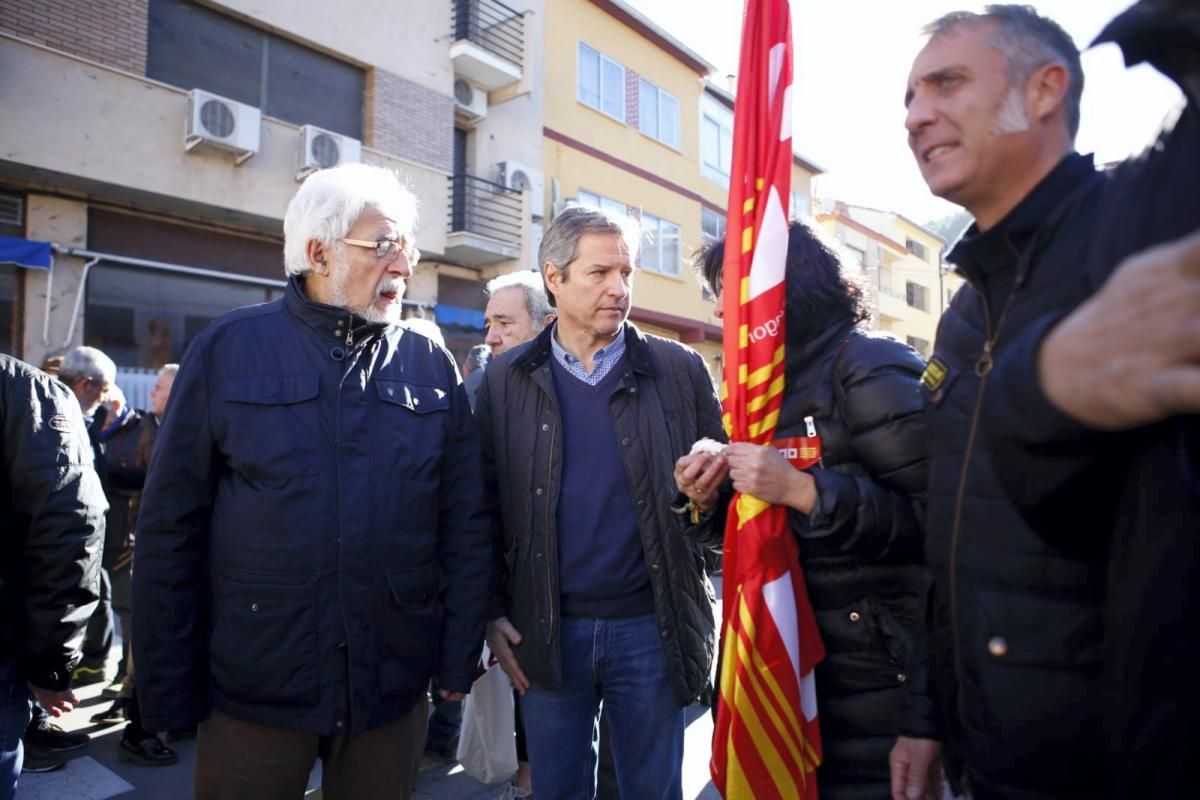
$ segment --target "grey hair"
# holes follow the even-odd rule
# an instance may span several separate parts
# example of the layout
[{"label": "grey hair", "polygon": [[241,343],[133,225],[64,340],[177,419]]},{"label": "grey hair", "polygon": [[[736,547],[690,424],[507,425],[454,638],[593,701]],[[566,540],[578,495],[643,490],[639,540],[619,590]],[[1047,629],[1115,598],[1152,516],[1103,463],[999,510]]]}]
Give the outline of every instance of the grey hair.
[{"label": "grey hair", "polygon": [[521,270],[497,276],[487,283],[484,291],[486,296],[490,298],[500,291],[511,288],[518,288],[523,292],[526,308],[535,332],[539,332],[544,328],[546,316],[552,314],[552,305],[540,274],[532,271]]},{"label": "grey hair", "polygon": [[[569,278],[568,267],[577,257],[579,240],[585,233],[617,233],[623,240],[631,262],[636,262],[640,241],[639,227],[631,218],[605,210],[577,205],[572,205],[560,212],[545,232],[538,253],[538,261],[542,268],[548,262],[553,263],[562,275],[564,282]],[[555,299],[547,285],[545,291],[551,307],[556,307]]]},{"label": "grey hair", "polygon": [[485,367],[489,360],[490,356],[490,349],[488,345],[484,344],[480,344],[472,347],[469,351],[463,365],[463,369],[464,373],[474,372]]},{"label": "grey hair", "polygon": [[339,252],[345,249],[339,240],[347,236],[366,207],[374,207],[395,219],[402,234],[411,241],[417,218],[417,202],[415,196],[404,184],[399,174],[393,170],[361,163],[351,163],[318,171],[307,177],[287,206],[284,221],[284,261],[286,275],[297,276],[309,272],[312,267],[307,254],[307,243],[314,239]]},{"label": "grey hair", "polygon": [[63,382],[69,385],[83,379],[89,379],[113,384],[116,380],[116,365],[102,350],[87,346],[81,346],[73,349],[64,357],[58,371],[58,375]]},{"label": "grey hair", "polygon": [[173,376],[178,373],[180,366],[178,363],[167,363],[162,366],[159,371],[159,375],[171,375]]},{"label": "grey hair", "polygon": [[1080,109],[1084,78],[1079,51],[1070,35],[1056,22],[1039,14],[1032,6],[1016,4],[995,4],[986,6],[983,14],[966,11],[951,12],[926,25],[922,33],[934,38],[963,25],[974,25],[991,22],[994,26],[986,35],[987,42],[1005,57],[1007,78],[1011,88],[1020,89],[1035,70],[1049,63],[1058,62],[1066,68],[1069,78],[1066,106],[1068,130],[1071,140],[1075,140],[1080,124]]}]

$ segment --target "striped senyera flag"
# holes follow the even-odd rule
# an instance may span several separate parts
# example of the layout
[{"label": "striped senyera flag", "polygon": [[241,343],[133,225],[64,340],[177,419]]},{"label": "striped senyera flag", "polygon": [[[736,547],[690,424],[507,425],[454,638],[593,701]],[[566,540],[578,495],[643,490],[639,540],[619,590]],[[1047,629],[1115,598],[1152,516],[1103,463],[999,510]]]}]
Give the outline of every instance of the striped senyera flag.
[{"label": "striped senyera flag", "polygon": [[[812,670],[824,655],[785,508],[771,506],[752,496],[737,494],[730,508],[725,536],[723,616],[720,695],[711,766],[714,783],[726,800],[817,798],[815,771],[821,757]],[[725,425],[731,440],[770,444],[777,424],[785,383],[785,267],[792,158],[790,108],[792,67],[791,27],[787,0],[746,0],[736,101],[732,164],[723,273]]]}]

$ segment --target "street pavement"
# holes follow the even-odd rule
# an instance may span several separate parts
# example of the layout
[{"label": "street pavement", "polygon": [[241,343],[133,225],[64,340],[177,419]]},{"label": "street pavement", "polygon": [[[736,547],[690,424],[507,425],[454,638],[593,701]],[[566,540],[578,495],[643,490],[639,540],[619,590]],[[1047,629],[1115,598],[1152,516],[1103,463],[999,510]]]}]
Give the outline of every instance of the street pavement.
[{"label": "street pavement", "polygon": [[[118,760],[118,744],[124,725],[102,727],[90,722],[90,717],[112,701],[99,697],[104,684],[95,684],[76,690],[83,705],[56,722],[66,730],[87,732],[92,737],[88,747],[73,757],[63,769],[48,773],[21,775],[15,800],[106,800],[110,798],[137,798],[147,800],[191,800],[193,793],[192,779],[195,759],[195,739],[169,742],[179,755],[179,764],[165,767],[143,767]],[[693,705],[686,710],[687,726],[685,731],[683,793],[685,800],[719,800],[719,795],[711,784],[708,767],[712,732],[712,719],[707,706]],[[457,763],[425,758],[414,795],[417,800],[491,800],[500,794],[503,784],[488,786],[466,775]],[[310,775],[308,800],[320,798],[320,764]],[[120,646],[118,637],[109,666],[109,675],[114,674]]]}]

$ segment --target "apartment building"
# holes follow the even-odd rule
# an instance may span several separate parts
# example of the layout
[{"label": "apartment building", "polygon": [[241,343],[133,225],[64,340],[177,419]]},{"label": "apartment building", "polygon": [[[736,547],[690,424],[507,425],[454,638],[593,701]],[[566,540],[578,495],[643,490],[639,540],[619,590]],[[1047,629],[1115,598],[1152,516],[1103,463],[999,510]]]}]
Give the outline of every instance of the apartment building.
[{"label": "apartment building", "polygon": [[[731,94],[709,80],[715,67],[622,0],[556,0],[547,4],[545,52],[544,169],[550,213],[569,201],[611,209],[638,219],[644,234],[631,319],[645,330],[684,342],[701,351],[717,376],[721,358],[721,329],[692,271],[691,258],[706,238],[723,235],[731,156],[734,100]],[[820,169],[797,157],[793,177],[793,207],[802,212],[811,207],[811,179]]]},{"label": "apartment building", "polygon": [[178,361],[189,341],[211,320],[230,308],[277,298],[284,284],[281,250],[283,213],[300,180],[313,169],[359,160],[400,170],[418,197],[421,217],[416,236],[424,257],[408,289],[406,314],[435,318],[458,353],[482,339],[482,281],[502,271],[533,266],[541,195],[532,185],[541,161],[543,0],[520,0],[518,8],[493,0],[428,3],[415,0],[351,0],[335,5],[268,0],[0,0],[0,237],[43,255],[0,266],[0,349],[33,362],[81,343],[102,347],[118,362],[127,391],[165,361]]},{"label": "apartment building", "polygon": [[849,270],[859,280],[872,315],[870,328],[891,333],[898,339],[906,342],[927,358],[931,355],[938,322],[950,299],[962,282],[960,277],[945,269],[943,259],[946,243],[937,235],[898,213],[837,202],[823,202],[816,219],[840,244]]}]

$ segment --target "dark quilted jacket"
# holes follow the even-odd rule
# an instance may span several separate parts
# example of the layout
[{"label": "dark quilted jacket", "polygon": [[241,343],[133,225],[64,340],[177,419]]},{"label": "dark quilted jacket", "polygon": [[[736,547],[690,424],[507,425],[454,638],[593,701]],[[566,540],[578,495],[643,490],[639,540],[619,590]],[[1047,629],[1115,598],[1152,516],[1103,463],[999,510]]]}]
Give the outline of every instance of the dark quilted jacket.
[{"label": "dark quilted jacket", "polygon": [[[704,573],[702,549],[670,506],[676,492],[673,465],[701,437],[723,439],[719,404],[708,372],[700,355],[679,343],[646,334],[627,323],[624,374],[610,405],[614,431],[621,445],[651,579],[655,607],[677,702],[682,706],[694,700],[708,679],[715,642],[712,588]],[[498,557],[502,556],[492,617],[507,615],[524,639],[515,652],[527,676],[540,685],[553,688],[561,682],[560,627],[556,510],[560,485],[562,450],[561,422],[550,366],[552,326],[539,337],[500,356],[488,366],[476,403],[484,438],[485,483],[496,519]]]},{"label": "dark quilted jacket", "polygon": [[888,754],[899,733],[933,738],[932,704],[924,690],[923,637],[919,637],[929,581],[922,563],[923,537],[920,517],[925,488],[924,429],[919,381],[924,363],[911,348],[892,339],[855,332],[849,323],[831,328],[803,346],[789,346],[786,389],[776,439],[804,436],[806,416],[812,416],[822,443],[822,466],[812,468],[819,499],[810,516],[793,511],[789,517],[799,545],[806,583],[827,655],[816,671],[819,716],[824,759],[817,775],[821,798],[853,799],[889,797]]}]

